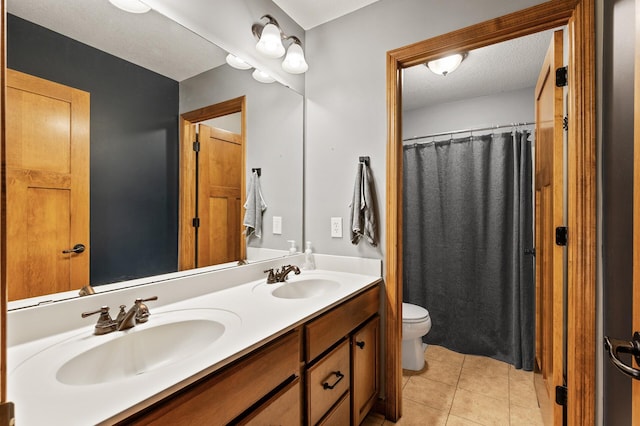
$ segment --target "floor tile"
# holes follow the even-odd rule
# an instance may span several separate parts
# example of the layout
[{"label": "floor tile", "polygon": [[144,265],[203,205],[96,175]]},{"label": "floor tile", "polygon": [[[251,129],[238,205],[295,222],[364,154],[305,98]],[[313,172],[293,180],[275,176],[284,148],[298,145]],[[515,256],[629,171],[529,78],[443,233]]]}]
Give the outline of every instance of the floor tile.
[{"label": "floor tile", "polygon": [[485,426],[492,426],[509,425],[509,402],[505,400],[494,399],[478,393],[467,391],[463,389],[458,389],[455,395],[450,414],[479,423]]},{"label": "floor tile", "polygon": [[455,386],[458,384],[458,380],[460,376],[460,372],[462,368],[461,364],[459,365],[445,361],[430,358],[425,360],[425,368],[420,372],[416,374],[416,376]]},{"label": "floor tile", "polygon": [[544,426],[544,425],[540,411],[538,408],[530,408],[522,407],[512,404],[510,410],[510,419],[511,425],[526,426]]},{"label": "floor tile", "polygon": [[435,345],[428,345],[425,352],[425,360],[434,359],[440,361],[449,363],[457,366],[461,366],[465,358],[466,355],[455,352],[443,347]]},{"label": "floor tile", "polygon": [[385,419],[383,415],[376,413],[369,413],[366,418],[362,421],[361,426],[380,426],[384,423]]},{"label": "floor tile", "polygon": [[403,399],[403,416],[399,421],[395,423],[388,421],[384,421],[384,426],[400,425],[405,426],[445,426],[447,421],[448,411],[441,411],[407,399]]},{"label": "floor tile", "polygon": [[448,419],[447,420],[446,426],[483,426],[478,423],[462,418],[453,415],[449,415]]},{"label": "floor tile", "polygon": [[533,373],[520,370],[509,370],[509,396],[511,404],[514,404],[522,407],[529,408],[538,409],[538,402],[534,382],[534,378]]},{"label": "floor tile", "polygon": [[502,372],[495,368],[486,370],[478,368],[467,368],[465,360],[465,365],[462,369],[458,383],[458,388],[477,393],[496,399],[509,401],[509,385],[508,368]]},{"label": "floor tile", "polygon": [[451,406],[455,392],[455,386],[449,385],[439,382],[417,376],[413,376],[409,380],[403,391],[404,400],[409,400],[426,405],[432,408],[443,411],[448,412]]},{"label": "floor tile", "polygon": [[495,376],[502,375],[508,376],[510,365],[504,362],[487,357],[472,355],[465,355],[463,368],[471,368],[480,370],[487,375]]}]

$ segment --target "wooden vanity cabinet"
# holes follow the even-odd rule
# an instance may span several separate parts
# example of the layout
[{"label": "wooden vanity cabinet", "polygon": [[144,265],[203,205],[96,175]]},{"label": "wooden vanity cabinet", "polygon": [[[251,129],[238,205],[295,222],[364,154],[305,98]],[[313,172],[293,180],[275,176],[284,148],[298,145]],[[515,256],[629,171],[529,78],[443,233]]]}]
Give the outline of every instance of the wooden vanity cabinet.
[{"label": "wooden vanity cabinet", "polygon": [[349,300],[306,324],[304,328],[306,370],[305,374],[306,400],[306,425],[359,425],[376,401],[379,387],[378,373],[379,369],[379,288],[376,286]]},{"label": "wooden vanity cabinet", "polygon": [[119,423],[130,425],[227,425],[272,425],[297,426],[302,424],[330,426],[359,425],[376,401],[379,387],[379,286],[374,286],[223,368],[173,394],[144,410]]},{"label": "wooden vanity cabinet", "polygon": [[377,314],[364,325],[352,334],[350,341],[352,354],[351,359],[351,366],[352,424],[359,425],[364,419],[375,403],[377,399],[379,389],[380,325],[380,320]]},{"label": "wooden vanity cabinet", "polygon": [[[300,424],[300,392],[295,392],[295,387],[299,385],[299,379],[292,379],[300,376],[301,359],[300,348],[300,330],[296,329],[246,356],[220,371],[195,383],[152,406],[148,409],[121,423],[129,425],[170,425],[174,426],[199,424],[210,426],[227,424],[266,398],[272,397],[255,410],[263,412],[269,403],[279,403],[286,405],[290,401],[297,406],[297,416],[294,408],[290,414],[291,418],[299,422],[290,424]],[[290,390],[286,384],[294,380],[292,393],[287,394],[286,390]],[[286,389],[281,395],[277,393],[284,385]],[[276,417],[281,413],[273,413]],[[262,416],[269,416],[268,412]]]}]

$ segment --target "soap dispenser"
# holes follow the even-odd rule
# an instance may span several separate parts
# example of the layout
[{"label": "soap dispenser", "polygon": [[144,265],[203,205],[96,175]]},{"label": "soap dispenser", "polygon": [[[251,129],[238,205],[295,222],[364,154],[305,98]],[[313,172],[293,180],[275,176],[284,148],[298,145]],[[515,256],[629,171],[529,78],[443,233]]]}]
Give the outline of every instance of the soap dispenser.
[{"label": "soap dispenser", "polygon": [[307,240],[306,244],[306,248],[304,253],[305,255],[305,259],[302,268],[306,270],[311,270],[315,269],[315,263],[311,247],[311,242]]},{"label": "soap dispenser", "polygon": [[297,254],[297,251],[296,244],[295,240],[286,240],[290,243],[289,254],[289,255],[293,255]]}]

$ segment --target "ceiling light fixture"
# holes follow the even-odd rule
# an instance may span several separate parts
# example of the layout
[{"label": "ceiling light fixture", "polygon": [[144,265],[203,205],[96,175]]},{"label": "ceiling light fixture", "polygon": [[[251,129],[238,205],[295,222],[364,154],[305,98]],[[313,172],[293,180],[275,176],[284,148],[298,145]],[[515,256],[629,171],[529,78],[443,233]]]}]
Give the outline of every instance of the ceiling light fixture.
[{"label": "ceiling light fixture", "polygon": [[282,41],[291,41],[291,43],[286,51],[287,54],[282,64],[282,69],[289,73],[296,74],[305,73],[308,69],[308,65],[305,59],[301,41],[298,37],[284,34],[278,23],[272,16],[267,14],[261,17],[260,21],[266,20],[266,23],[256,23],[252,25],[252,32],[257,40],[256,49],[265,56],[273,59],[282,57],[285,53],[285,48]]},{"label": "ceiling light fixture", "polygon": [[465,53],[459,53],[451,55],[445,57],[430,61],[425,64],[432,72],[439,75],[446,76],[457,69],[463,60],[466,58],[467,54]]},{"label": "ceiling light fixture", "polygon": [[229,53],[226,57],[226,60],[227,64],[228,64],[234,68],[242,70],[246,70],[252,68],[252,66],[240,58],[234,55]]},{"label": "ceiling light fixture", "polygon": [[151,7],[138,0],[108,0],[111,4],[127,12],[134,13],[145,13],[150,11]]}]

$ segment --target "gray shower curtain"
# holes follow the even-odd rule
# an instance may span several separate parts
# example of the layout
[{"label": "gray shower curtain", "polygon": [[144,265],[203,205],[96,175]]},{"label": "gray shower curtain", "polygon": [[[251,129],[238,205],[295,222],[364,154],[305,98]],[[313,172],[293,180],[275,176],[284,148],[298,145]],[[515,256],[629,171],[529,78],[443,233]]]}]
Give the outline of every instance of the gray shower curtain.
[{"label": "gray shower curtain", "polygon": [[531,145],[528,132],[514,132],[455,139],[448,141],[404,146],[403,223],[403,279],[404,301],[423,306],[429,310],[433,327],[425,338],[425,342],[441,345],[457,352],[488,356],[527,370],[533,370],[535,297],[534,259],[524,251],[533,247]]}]

